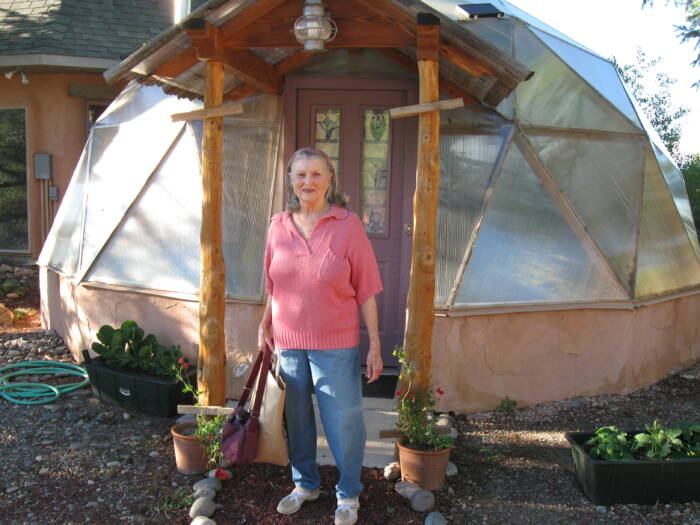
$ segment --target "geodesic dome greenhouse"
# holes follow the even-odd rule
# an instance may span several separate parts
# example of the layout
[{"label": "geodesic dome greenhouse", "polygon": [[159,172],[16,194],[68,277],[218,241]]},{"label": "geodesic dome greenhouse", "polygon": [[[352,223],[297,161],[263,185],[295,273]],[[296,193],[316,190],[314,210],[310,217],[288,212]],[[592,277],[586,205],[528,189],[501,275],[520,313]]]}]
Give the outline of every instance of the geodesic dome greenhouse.
[{"label": "geodesic dome greenhouse", "polygon": [[[505,394],[526,404],[590,393],[632,390],[657,379],[672,368],[700,359],[700,334],[694,320],[700,312],[700,249],[682,175],[609,61],[506,2],[494,1],[505,17],[467,21],[456,8],[464,1],[431,1],[423,3],[535,72],[494,108],[483,103],[441,113],[440,145],[441,173],[438,209],[433,377],[447,391],[442,408],[463,411],[494,407]],[[164,322],[174,336],[191,341],[187,351],[196,355],[196,310],[200,276],[201,176],[201,122],[172,122],[169,115],[201,107],[201,103],[164,93],[175,90],[192,98],[204,92],[201,63],[167,82],[151,78],[146,86],[132,82],[94,126],[39,261],[44,270],[45,321],[67,336],[72,349],[83,348],[101,323],[140,315],[150,318],[152,333]],[[269,216],[283,209],[283,156],[304,143],[290,117],[300,99],[286,95],[256,95],[243,99],[244,113],[224,119],[223,188],[223,250],[227,268],[227,356],[231,367],[249,359],[264,301],[262,263]],[[313,86],[318,78],[318,92],[345,88],[358,78],[379,90],[384,80],[417,85],[416,77],[378,51],[332,49],[286,75],[287,85]],[[381,208],[393,191],[409,188],[416,169],[408,160],[398,183],[371,189],[373,212],[388,220]],[[489,80],[477,83],[443,56],[439,71],[453,84],[489,91]],[[270,64],[286,58],[283,49],[253,49]],[[381,298],[385,307],[404,314],[405,295]],[[166,50],[142,51],[145,62],[165,60]],[[409,273],[407,265],[387,263],[386,275]],[[243,81],[227,74],[224,91],[239,89]],[[414,142],[405,141],[399,154],[409,160]],[[416,48],[396,48],[407,59],[416,59]],[[354,204],[364,221],[368,199]],[[100,302],[106,298],[118,306],[107,308]],[[334,107],[325,101],[316,111]]]}]

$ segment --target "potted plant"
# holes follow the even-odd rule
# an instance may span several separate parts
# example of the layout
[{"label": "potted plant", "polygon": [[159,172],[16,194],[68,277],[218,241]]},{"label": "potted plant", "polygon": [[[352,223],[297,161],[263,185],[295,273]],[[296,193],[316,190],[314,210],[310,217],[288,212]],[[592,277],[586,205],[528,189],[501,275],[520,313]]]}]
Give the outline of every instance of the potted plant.
[{"label": "potted plant", "polygon": [[700,501],[700,422],[678,422],[665,429],[657,420],[651,425],[645,425],[646,431],[620,431],[614,426],[601,427],[595,433],[585,432],[567,432],[566,437],[571,446],[577,479],[587,497],[597,505],[609,505],[615,503],[627,503],[650,504],[673,501],[677,502]]},{"label": "potted plant", "polygon": [[182,356],[179,346],[175,345],[167,347],[159,344],[154,335],[148,335],[132,320],[127,320],[118,329],[108,325],[101,326],[97,334],[98,342],[92,343],[92,350],[100,356],[92,359],[87,351],[82,351],[85,358],[83,365],[87,370],[94,394],[102,401],[153,415],[168,417],[175,415],[178,404],[191,402],[191,395],[184,395],[173,372],[175,365]]},{"label": "potted plant", "polygon": [[424,389],[413,384],[414,368],[408,361],[404,348],[396,347],[393,352],[401,364],[402,370],[398,380],[407,386],[397,392],[397,407],[398,417],[397,424],[400,434],[397,444],[399,449],[399,460],[402,479],[415,484],[426,490],[435,490],[443,487],[450,453],[453,447],[452,436],[442,435],[435,429],[436,417],[434,410],[435,403],[444,392],[440,389]]},{"label": "potted plant", "polygon": [[[221,430],[226,420],[225,416],[206,416],[198,413],[195,421],[176,424],[171,429],[175,453],[177,470],[185,474],[194,474],[203,472],[208,468],[217,467],[223,458],[220,448],[220,442]],[[182,391],[195,399],[195,406],[200,406],[201,391],[195,389],[191,381],[190,366],[186,358],[181,357],[173,367],[173,372],[176,378],[182,385]]]}]

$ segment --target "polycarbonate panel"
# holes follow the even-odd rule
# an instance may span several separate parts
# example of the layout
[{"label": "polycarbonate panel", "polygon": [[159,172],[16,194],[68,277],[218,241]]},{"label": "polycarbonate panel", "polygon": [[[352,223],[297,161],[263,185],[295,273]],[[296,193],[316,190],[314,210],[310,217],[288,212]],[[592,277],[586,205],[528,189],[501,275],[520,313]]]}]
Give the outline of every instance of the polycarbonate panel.
[{"label": "polycarbonate panel", "polygon": [[580,48],[567,43],[535,28],[531,28],[540,39],[583,78],[587,82],[636,125],[641,129],[641,124],[625,90],[621,79],[614,65]]},{"label": "polycarbonate panel", "polygon": [[76,272],[78,265],[81,237],[81,229],[87,185],[88,163],[89,150],[91,146],[92,138],[91,134],[78,162],[54,220],[38,260],[39,266],[46,266],[59,271],[68,276],[72,276]]},{"label": "polycarbonate panel", "polygon": [[614,300],[624,299],[614,282],[601,273],[579,238],[575,235],[515,144],[508,151],[501,174],[498,178],[487,208],[469,263],[460,287],[456,304],[472,306],[538,303]]},{"label": "polycarbonate panel", "polygon": [[[490,0],[492,4],[506,15],[512,16],[518,18],[534,27],[541,29],[591,53],[596,54],[584,46],[535,17],[504,0]],[[470,28],[474,21],[467,21],[465,17],[457,14],[456,6],[460,4],[475,4],[484,2],[477,2],[461,0],[424,0],[425,3],[449,17],[455,20],[464,21],[464,26]],[[507,22],[507,19],[498,19],[493,22]]]},{"label": "polycarbonate panel", "polygon": [[[467,126],[490,127],[490,126],[497,127],[508,123],[501,115],[506,113],[500,110],[505,107],[507,113],[508,103],[512,98],[509,97],[502,102],[498,107],[498,112],[484,106],[472,104],[466,105],[460,108],[440,111],[440,119],[441,129],[460,128]],[[448,95],[444,95],[445,100],[451,97]]]},{"label": "polycarbonate panel", "polygon": [[644,167],[645,149],[641,139],[618,140],[612,141],[602,136],[598,138],[538,136],[529,135],[530,141],[547,168],[552,174],[569,202],[627,290],[632,294],[635,252]]},{"label": "polycarbonate panel", "polygon": [[510,20],[506,19],[487,18],[481,20],[470,22],[464,25],[464,27],[481,38],[489,42],[508,55],[512,55],[512,28],[513,24]]},{"label": "polycarbonate panel", "polygon": [[202,190],[199,155],[194,136],[188,128],[181,136],[136,200],[88,273],[86,280],[149,289],[196,294],[199,288],[200,270],[200,240]]},{"label": "polycarbonate panel", "polygon": [[227,269],[227,294],[234,297],[258,300],[262,297],[262,264],[269,217],[272,184],[276,163],[279,129],[279,112],[276,119],[257,122],[233,119],[224,119],[223,170],[223,252]]},{"label": "polycarbonate panel", "polygon": [[494,134],[452,135],[442,134],[440,138],[441,173],[436,235],[436,282],[435,301],[438,306],[446,306],[451,290],[455,284],[468,242],[481,215],[487,188],[492,177],[500,150],[503,146],[504,135]]},{"label": "polycarbonate panel", "polygon": [[139,121],[152,122],[156,120],[170,122],[170,116],[175,113],[184,112],[197,109],[201,109],[202,105],[201,101],[194,101],[166,95],[159,86],[144,86],[132,80],[126,87],[101,115],[97,121],[97,125],[115,125],[133,121]]},{"label": "polycarbonate panel", "polygon": [[164,157],[178,134],[185,127],[183,122],[175,123],[155,120],[150,123],[138,118],[118,126],[94,126],[92,132],[92,145],[88,183],[79,275],[85,273],[111,234],[150,176]]},{"label": "polycarbonate panel", "polygon": [[698,237],[691,209],[683,176],[677,166],[657,147],[653,145],[654,152],[658,161],[662,173],[672,195],[675,203],[696,255],[700,258],[700,248],[698,245]]},{"label": "polycarbonate panel", "polygon": [[662,175],[653,152],[648,147],[646,157],[644,189],[641,226],[638,250],[636,290],[636,297],[642,297],[667,293],[683,288],[700,284],[700,265],[691,245],[686,231],[681,221],[671,193]]},{"label": "polycarbonate panel", "polygon": [[536,125],[638,133],[639,131],[629,120],[614,110],[606,99],[585,82],[535,36],[531,31],[518,23],[515,28],[516,46],[516,58],[536,73],[529,81],[520,83],[516,91],[518,118],[522,123]]}]

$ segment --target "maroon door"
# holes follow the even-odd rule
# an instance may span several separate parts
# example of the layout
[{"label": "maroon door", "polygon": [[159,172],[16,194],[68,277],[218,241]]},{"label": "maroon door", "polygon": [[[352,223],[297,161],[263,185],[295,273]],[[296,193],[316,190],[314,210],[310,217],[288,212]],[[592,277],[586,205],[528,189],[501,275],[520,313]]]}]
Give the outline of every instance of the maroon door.
[{"label": "maroon door", "polygon": [[[398,366],[392,354],[393,347],[403,343],[406,298],[408,282],[408,266],[401,253],[410,253],[411,236],[404,233],[407,195],[409,203],[408,210],[411,215],[410,201],[415,183],[414,176],[407,176],[413,156],[406,156],[407,140],[407,119],[390,120],[388,113],[389,108],[407,105],[409,96],[408,90],[297,89],[296,147],[312,146],[325,151],[334,161],[342,190],[348,195],[351,209],[362,218],[376,255],[385,291],[377,297],[382,355],[386,366]],[[361,349],[364,361],[368,346],[367,335],[363,325],[361,332]]]}]

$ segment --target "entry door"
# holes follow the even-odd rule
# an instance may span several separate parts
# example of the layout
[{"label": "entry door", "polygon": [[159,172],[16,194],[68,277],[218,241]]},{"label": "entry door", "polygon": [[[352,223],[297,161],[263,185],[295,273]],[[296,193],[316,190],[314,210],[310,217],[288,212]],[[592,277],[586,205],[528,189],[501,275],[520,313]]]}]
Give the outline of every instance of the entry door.
[{"label": "entry door", "polygon": [[[404,188],[406,133],[405,118],[392,121],[389,117],[389,108],[407,105],[407,92],[402,90],[354,90],[298,89],[297,94],[296,147],[311,146],[326,152],[332,160],[343,192],[348,196],[350,209],[361,217],[376,255],[384,289],[377,299],[382,356],[386,366],[397,366],[397,361],[392,355],[393,346],[403,344],[406,296],[408,281],[407,265],[402,263],[402,252],[411,241],[410,236],[404,234],[404,196],[407,189],[411,191],[415,183],[408,183],[411,188]],[[368,347],[367,331],[361,326],[361,349],[364,361]]]}]

